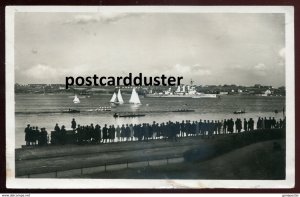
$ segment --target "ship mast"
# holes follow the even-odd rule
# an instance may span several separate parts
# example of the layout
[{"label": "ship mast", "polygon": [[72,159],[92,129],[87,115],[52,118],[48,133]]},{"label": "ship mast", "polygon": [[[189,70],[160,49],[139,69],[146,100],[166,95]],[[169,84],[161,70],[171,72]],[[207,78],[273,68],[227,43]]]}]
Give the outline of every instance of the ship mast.
[{"label": "ship mast", "polygon": [[191,85],[192,87],[194,82],[192,79],[191,79],[190,83]]}]

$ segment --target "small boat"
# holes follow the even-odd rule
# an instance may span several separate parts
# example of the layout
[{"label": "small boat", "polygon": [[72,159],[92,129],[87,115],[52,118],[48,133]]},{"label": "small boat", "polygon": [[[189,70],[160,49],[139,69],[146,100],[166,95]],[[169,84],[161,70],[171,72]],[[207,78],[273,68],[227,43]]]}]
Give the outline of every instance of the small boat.
[{"label": "small boat", "polygon": [[245,110],[237,110],[239,111],[235,111],[232,113],[237,114],[242,114],[246,113]]},{"label": "small boat", "polygon": [[180,109],[171,111],[172,112],[195,112],[195,110],[185,109]]},{"label": "small boat", "polygon": [[70,109],[66,110],[63,110],[62,113],[80,113],[80,111],[75,109]]},{"label": "small boat", "polygon": [[122,117],[126,118],[129,117],[127,118],[136,117],[142,117],[146,115],[144,114],[125,114],[121,115],[117,113],[116,113],[112,116],[115,118]]},{"label": "small boat", "polygon": [[95,110],[96,111],[111,111],[111,107],[100,107]]},{"label": "small boat", "polygon": [[78,104],[80,103],[80,101],[76,94],[75,95],[73,101],[73,103]]}]

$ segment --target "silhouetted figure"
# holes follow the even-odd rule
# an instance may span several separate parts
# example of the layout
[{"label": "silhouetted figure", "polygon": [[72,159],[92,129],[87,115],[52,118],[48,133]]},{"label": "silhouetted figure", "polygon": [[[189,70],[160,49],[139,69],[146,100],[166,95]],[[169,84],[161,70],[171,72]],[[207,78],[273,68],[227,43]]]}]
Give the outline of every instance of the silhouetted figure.
[{"label": "silhouetted figure", "polygon": [[235,121],[236,131],[236,132],[240,133],[242,128],[242,123],[240,119],[239,118]]},{"label": "silhouetted figure", "polygon": [[112,137],[113,139],[112,134],[112,126],[110,125],[108,129],[108,136],[109,142],[112,142]]},{"label": "silhouetted figure", "polygon": [[73,118],[71,122],[71,127],[74,131],[76,128],[76,122],[74,118]]},{"label": "silhouetted figure", "polygon": [[185,128],[185,124],[183,120],[180,124],[180,137],[184,137]]},{"label": "silhouetted figure", "polygon": [[254,129],[254,122],[252,118],[250,118],[248,122],[248,126],[250,131],[253,131]]},{"label": "silhouetted figure", "polygon": [[32,129],[30,131],[30,141],[31,145],[36,145],[36,127],[32,127]]},{"label": "silhouetted figure", "polygon": [[221,133],[222,123],[218,120],[216,124],[217,124],[217,134],[220,135]]},{"label": "silhouetted figure", "polygon": [[150,125],[146,124],[144,126],[144,141],[148,141],[149,135],[149,126]]},{"label": "silhouetted figure", "polygon": [[125,141],[124,140],[126,136],[126,130],[124,126],[124,124],[122,124],[121,131],[121,141]]},{"label": "silhouetted figure", "polygon": [[228,120],[227,121],[228,132],[230,133],[233,133],[234,129],[234,122],[232,118]]},{"label": "silhouetted figure", "polygon": [[227,132],[228,124],[226,119],[224,119],[223,126],[223,134],[226,134]]},{"label": "silhouetted figure", "polygon": [[60,130],[59,125],[58,127],[58,123],[57,122],[54,128],[54,132],[55,131],[59,132]]},{"label": "silhouetted figure", "polygon": [[214,129],[214,125],[213,120],[211,123],[208,119],[207,123],[208,129],[208,138],[213,137]]},{"label": "silhouetted figure", "polygon": [[202,119],[200,119],[199,124],[199,135],[203,135],[203,124]]},{"label": "silhouetted figure", "polygon": [[283,128],[283,120],[281,118],[279,121],[279,128]]},{"label": "silhouetted figure", "polygon": [[271,128],[275,128],[276,126],[276,121],[274,117],[273,117],[271,121]]},{"label": "silhouetted figure", "polygon": [[[262,129],[262,120],[259,116],[257,123],[257,128],[258,130]],[[249,126],[249,123],[248,124]]]},{"label": "silhouetted figure", "polygon": [[102,130],[103,136],[103,143],[107,143],[108,135],[108,129],[106,123]]},{"label": "silhouetted figure", "polygon": [[265,129],[267,125],[267,120],[265,116],[264,119],[262,121],[262,129]]},{"label": "silhouetted figure", "polygon": [[98,124],[95,126],[94,133],[94,139],[96,143],[100,143],[101,139],[101,128]]},{"label": "silhouetted figure", "polygon": [[111,136],[111,141],[114,142],[115,138],[115,130],[116,132],[114,125],[113,124],[111,130],[111,134],[110,138]]},{"label": "silhouetted figure", "polygon": [[30,132],[31,128],[30,130],[30,124],[28,124],[24,131],[25,132],[25,136],[26,146],[29,146],[30,144],[30,134],[31,130]]},{"label": "silhouetted figure", "polygon": [[83,142],[83,138],[84,140],[83,135],[83,130],[82,125],[81,127],[78,123],[77,127],[76,131],[77,131],[76,135],[77,141],[78,144],[82,144]]},{"label": "silhouetted figure", "polygon": [[117,141],[119,142],[120,141],[121,133],[121,127],[120,129],[119,124],[116,128],[116,133]]},{"label": "silhouetted figure", "polygon": [[246,118],[244,118],[244,131],[248,131],[248,120],[247,122]]},{"label": "silhouetted figure", "polygon": [[48,144],[48,135],[46,130],[44,129],[46,128],[41,128],[41,131],[39,136],[38,145],[43,146]]},{"label": "silhouetted figure", "polygon": [[129,133],[129,137],[131,141],[133,141],[134,133],[134,129],[132,124],[129,125],[129,131],[130,129]]},{"label": "silhouetted figure", "polygon": [[[211,138],[222,133],[221,130],[225,135],[225,130],[229,133],[234,133],[234,127],[237,133],[241,132],[243,127],[245,131],[254,131],[254,120],[251,118],[247,121],[245,117],[243,121],[238,117],[234,122],[232,118],[222,121],[216,120],[192,121],[186,120],[181,122],[175,121],[163,122],[159,124],[155,122],[151,124],[147,123],[137,124],[126,124],[126,126],[122,125],[123,127],[111,125],[108,128],[106,124],[102,130],[98,123],[94,128],[93,124],[82,126],[78,125],[74,128],[75,125],[71,125],[73,130],[66,131],[64,124],[60,129],[57,123],[56,124],[53,131],[51,131],[51,144],[57,144],[61,145],[69,143],[73,144],[76,143],[80,144],[91,143],[101,143],[101,139],[103,139],[103,143],[111,142],[111,143],[115,142],[115,137],[117,137],[118,141],[129,141],[147,141],[150,139],[164,139],[164,141],[170,140],[177,141],[179,136],[188,136],[192,137],[201,135],[203,137]],[[49,136],[45,128],[41,128],[40,132],[37,126],[32,127],[28,124],[24,131],[25,133],[25,137],[26,145],[38,145],[40,146],[47,145],[49,141]],[[286,119],[276,121],[275,117],[263,118],[259,117],[256,125],[258,129],[263,129],[281,128],[285,129]]]},{"label": "silhouetted figure", "polygon": [[62,144],[62,145],[66,144],[66,139],[67,141],[66,136],[67,138],[67,133],[64,125],[62,125],[60,133],[60,144]]}]

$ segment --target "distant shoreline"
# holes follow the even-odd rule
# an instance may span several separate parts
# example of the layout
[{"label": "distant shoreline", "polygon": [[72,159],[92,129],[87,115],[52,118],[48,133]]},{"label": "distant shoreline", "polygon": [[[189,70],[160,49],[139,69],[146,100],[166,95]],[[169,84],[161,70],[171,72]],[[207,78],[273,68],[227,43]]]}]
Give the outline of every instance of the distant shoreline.
[{"label": "distant shoreline", "polygon": [[[243,96],[247,97],[247,96],[251,97],[268,98],[274,98],[278,97],[280,98],[284,98],[287,96],[283,95],[273,95],[265,96],[250,94],[231,94],[223,95],[217,94],[218,96],[223,97],[230,97]],[[59,95],[74,96],[74,93],[70,93],[64,92],[62,93],[44,93],[46,94],[40,93],[15,93],[15,95],[51,95],[49,96],[55,95]],[[113,92],[109,93],[104,93],[94,92],[91,94],[77,94],[80,96],[87,96],[100,95],[104,95],[111,96]],[[132,93],[130,92],[124,92],[121,94],[129,95]],[[170,98],[190,98],[188,97],[167,97]],[[149,97],[145,96],[148,98],[162,98],[160,97]],[[143,97],[144,95],[145,94],[141,95],[139,95]],[[146,93],[145,95],[147,95]]]}]

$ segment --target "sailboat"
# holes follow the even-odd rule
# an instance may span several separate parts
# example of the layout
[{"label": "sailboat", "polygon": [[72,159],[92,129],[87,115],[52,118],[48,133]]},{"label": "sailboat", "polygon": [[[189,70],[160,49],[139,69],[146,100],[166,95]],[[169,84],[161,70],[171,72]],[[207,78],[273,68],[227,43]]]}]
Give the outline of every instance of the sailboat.
[{"label": "sailboat", "polygon": [[80,101],[76,94],[75,95],[73,101],[73,103],[77,104],[81,102]]},{"label": "sailboat", "polygon": [[119,88],[117,95],[114,91],[114,93],[110,101],[110,103],[119,104],[123,104],[124,102],[124,101],[121,94],[121,90]]},{"label": "sailboat", "polygon": [[121,90],[119,88],[117,96],[117,101],[118,99],[119,104],[123,104],[124,102],[121,94]]},{"label": "sailboat", "polygon": [[114,103],[116,101],[117,97],[116,93],[114,91],[114,93],[110,101],[110,103]]},{"label": "sailboat", "polygon": [[141,104],[139,97],[135,89],[136,88],[133,88],[132,93],[130,98],[129,103],[136,104]]}]

